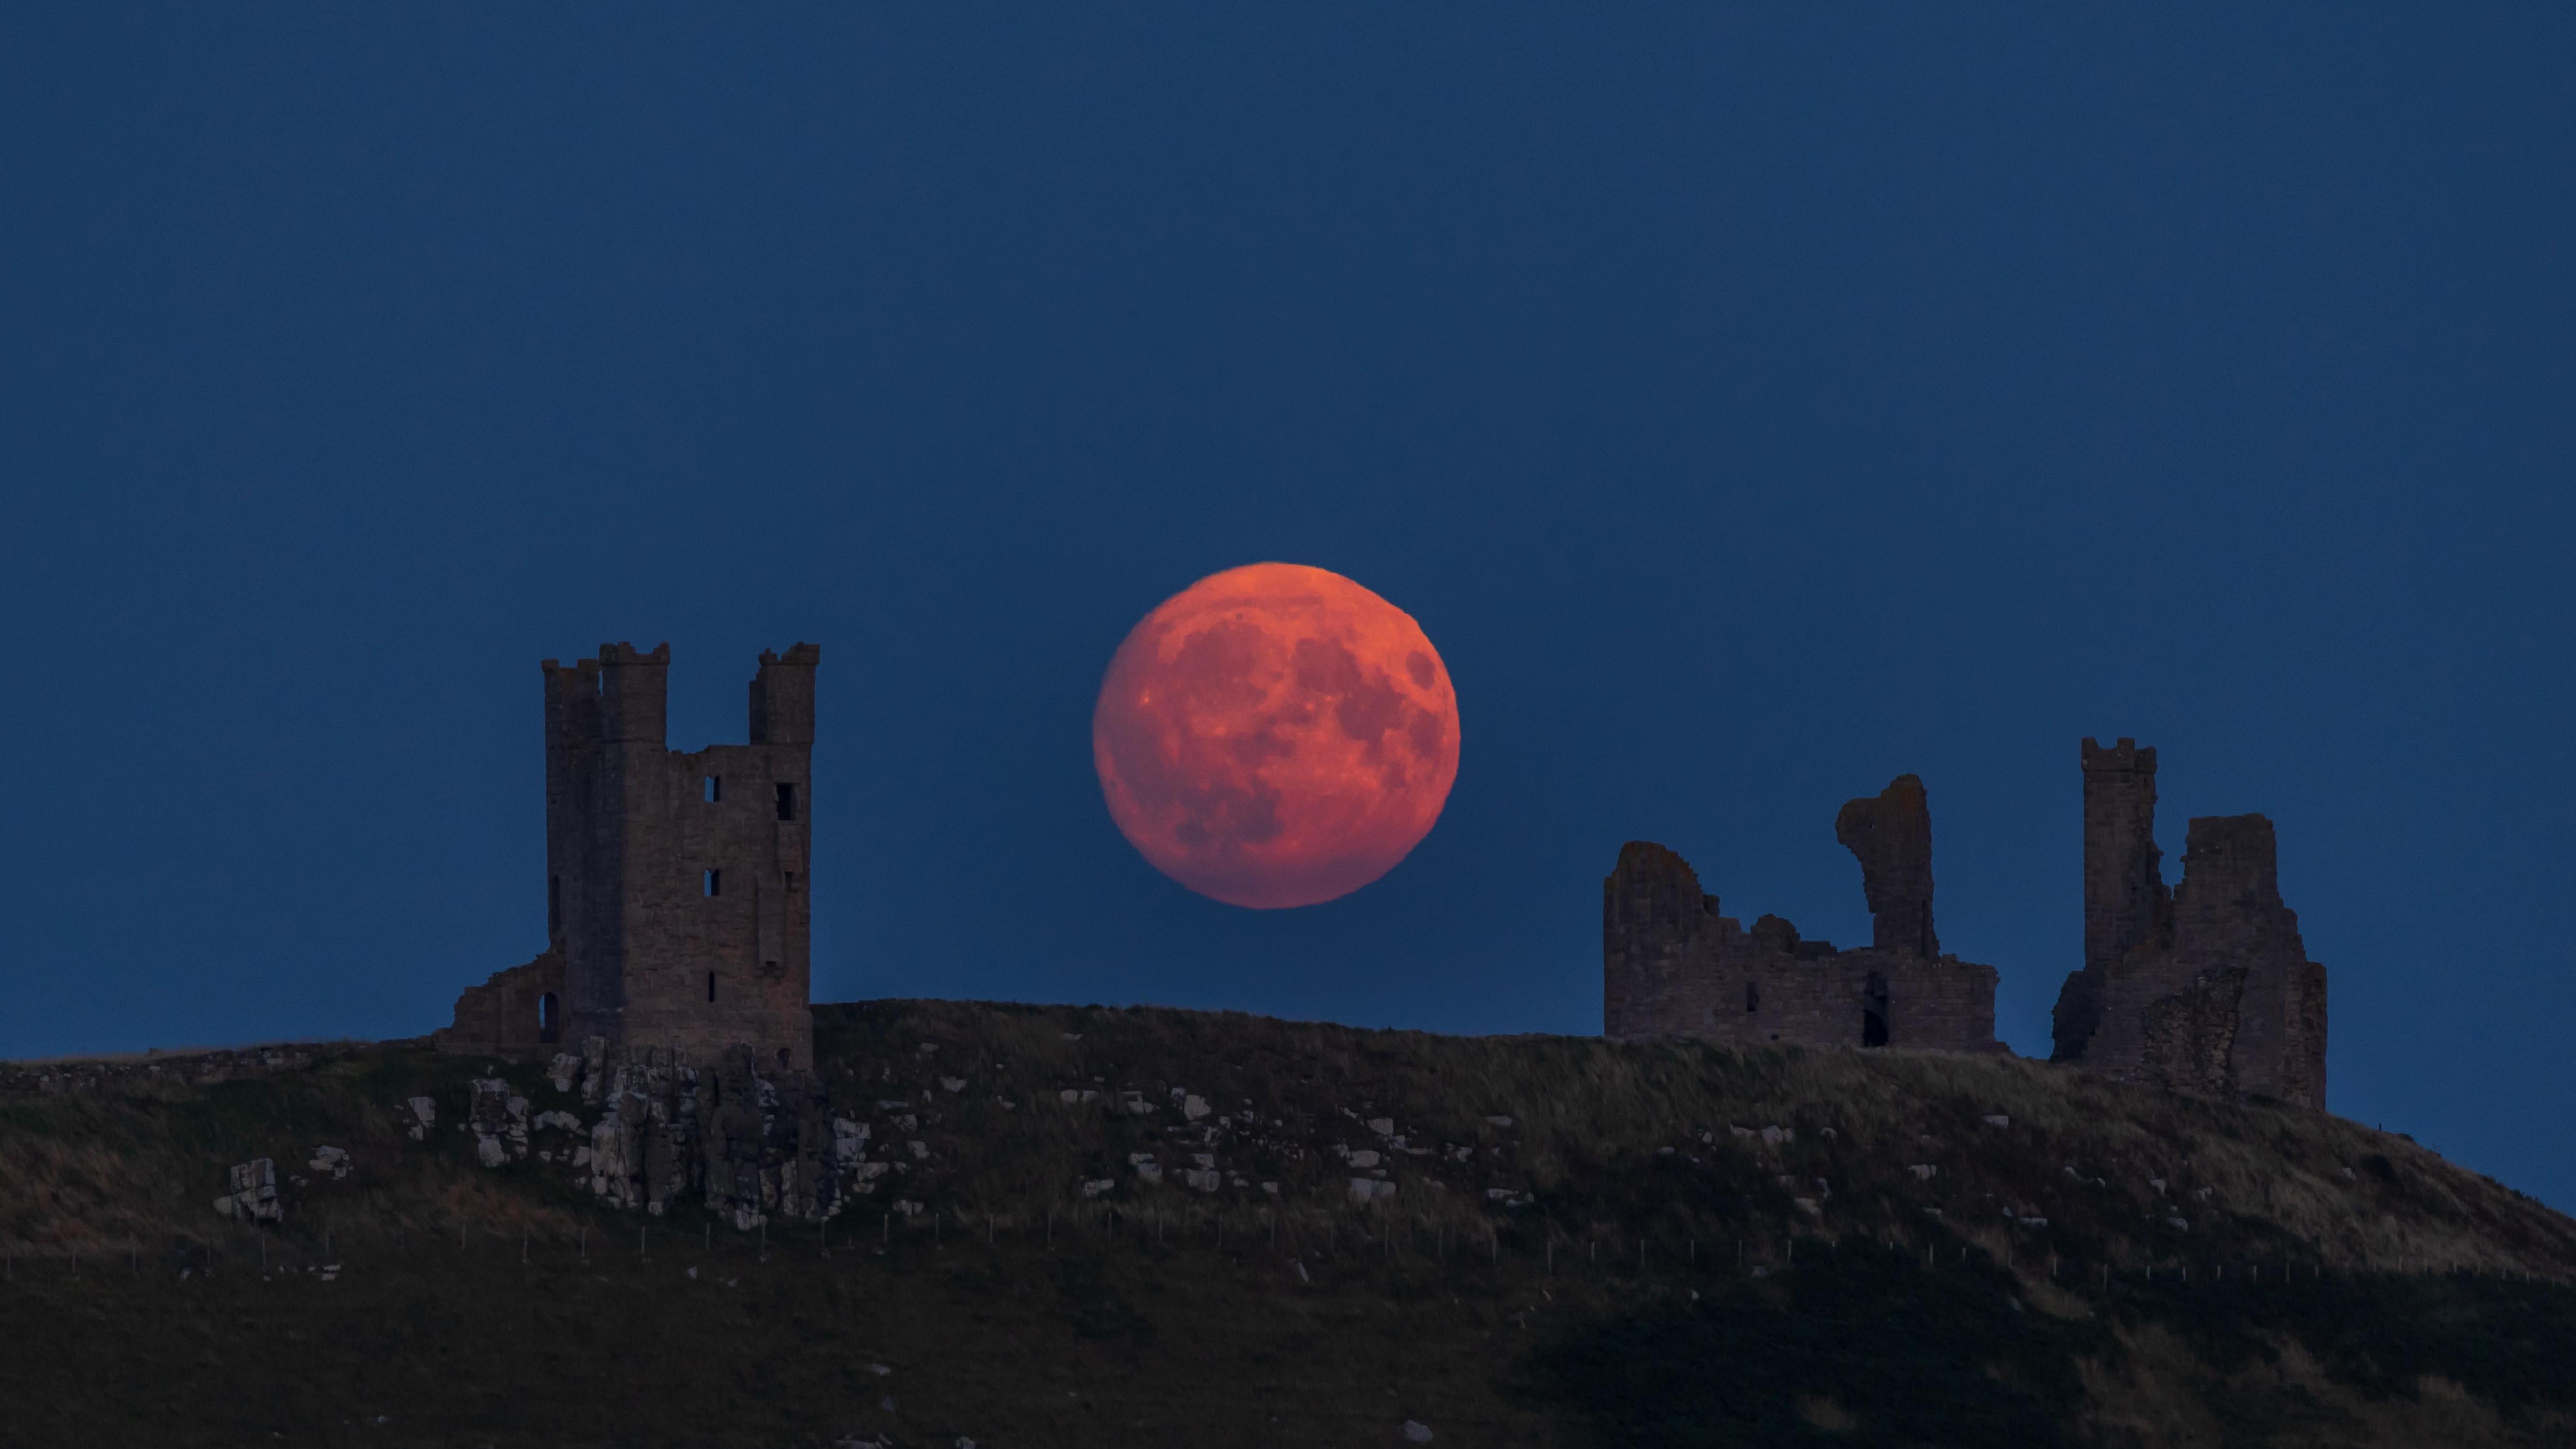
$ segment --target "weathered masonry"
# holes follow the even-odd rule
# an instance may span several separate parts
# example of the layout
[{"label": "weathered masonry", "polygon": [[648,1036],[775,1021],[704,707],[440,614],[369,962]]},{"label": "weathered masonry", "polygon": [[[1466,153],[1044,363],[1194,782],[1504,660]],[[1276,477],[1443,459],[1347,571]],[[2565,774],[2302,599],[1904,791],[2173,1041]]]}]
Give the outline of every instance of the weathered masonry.
[{"label": "weathered masonry", "polygon": [[1720,910],[1683,857],[1653,842],[1629,841],[1604,886],[1605,1032],[1616,1039],[1681,1036],[1724,1041],[1994,1052],[1995,969],[1942,953],[1934,930],[1930,819],[1921,780],[1906,774],[1879,795],[1850,801],[1836,818],[1836,837],[1858,857],[1874,926],[1871,946],[1839,951],[1830,942],[1803,940],[1788,920],[1765,914],[1748,930]]},{"label": "weathered masonry", "polygon": [[2107,750],[2089,737],[2082,742],[2085,962],[2067,978],[2055,1010],[2053,1060],[2078,1063],[2113,1076],[2212,1095],[2263,1095],[2322,1109],[2325,1101],[2326,977],[2324,966],[2307,959],[2295,915],[2279,895],[2274,827],[2262,814],[2194,818],[2188,824],[2182,884],[2168,892],[2154,839],[2156,752],[2124,737]]},{"label": "weathered masonry", "polygon": [[547,949],[533,961],[498,974],[459,997],[453,1025],[435,1035],[445,1051],[542,1062],[598,1038],[613,1060],[652,1053],[671,1061],[715,1062],[734,1049],[747,1048],[765,1071],[811,1070],[809,852],[817,646],[799,643],[780,655],[764,651],[749,690],[749,743],[676,753],[665,744],[668,644],[647,653],[612,642],[595,659],[543,662],[547,808]]}]

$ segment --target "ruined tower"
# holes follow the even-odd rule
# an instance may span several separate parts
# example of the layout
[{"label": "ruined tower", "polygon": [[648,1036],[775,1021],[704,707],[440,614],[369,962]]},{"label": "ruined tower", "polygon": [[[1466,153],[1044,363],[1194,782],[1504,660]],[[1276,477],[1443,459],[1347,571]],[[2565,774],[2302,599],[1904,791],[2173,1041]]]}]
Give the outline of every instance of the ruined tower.
[{"label": "ruined tower", "polygon": [[2171,900],[2161,873],[2161,855],[2152,837],[2156,800],[2156,751],[2124,736],[2107,750],[2088,737],[2081,742],[2080,763],[2083,774],[2082,829],[2085,950],[2082,970],[2068,982],[2056,1007],[2053,1060],[2078,1059],[2099,1024],[2098,986],[2112,965],[2140,946],[2163,946],[2171,937]]},{"label": "ruined tower", "polygon": [[2155,753],[2123,738],[2109,751],[2086,738],[2079,757],[2084,773],[2085,965],[2068,977],[2057,1006],[2054,1060],[2077,1062],[2115,1076],[2214,1095],[2260,1094],[2322,1108],[2325,1096],[2325,970],[2307,958],[2294,914],[2279,896],[2274,826],[2262,815],[2193,818],[2188,824],[2183,883],[2168,894],[2152,839]]},{"label": "ruined tower", "polygon": [[1995,969],[1942,954],[1933,929],[1930,817],[1922,782],[1906,774],[1876,796],[1850,800],[1836,817],[1836,834],[1861,865],[1864,895],[1873,915],[1873,945],[1840,951],[1829,941],[1803,939],[1787,919],[1765,914],[1748,929],[1725,915],[1682,856],[1654,842],[1629,841],[1604,885],[1604,1034],[1621,1040],[1675,1035],[1714,1040],[1992,1052]]},{"label": "ruined tower", "polygon": [[663,1048],[679,1058],[712,1061],[729,1048],[750,1048],[765,1067],[811,1069],[809,855],[816,645],[763,654],[749,692],[749,743],[675,753],[665,742],[668,644],[649,652],[612,642],[594,659],[543,662],[547,837],[547,949],[535,960],[466,992],[439,1044],[449,1050],[532,1060],[597,1037],[618,1053]]},{"label": "ruined tower", "polygon": [[1919,777],[1909,774],[1897,777],[1880,795],[1847,801],[1835,820],[1837,840],[1857,857],[1862,868],[1864,897],[1873,916],[1873,948],[1925,957],[1940,956],[1932,915],[1931,830],[1927,797]]}]

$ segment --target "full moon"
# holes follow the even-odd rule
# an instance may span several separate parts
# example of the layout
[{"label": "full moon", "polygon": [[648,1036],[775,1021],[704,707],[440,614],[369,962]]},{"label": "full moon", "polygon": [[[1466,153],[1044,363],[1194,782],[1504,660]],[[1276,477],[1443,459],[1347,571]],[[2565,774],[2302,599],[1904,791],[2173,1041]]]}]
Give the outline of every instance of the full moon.
[{"label": "full moon", "polygon": [[1128,633],[1108,667],[1092,721],[1095,763],[1110,813],[1126,838],[1160,871],[1199,894],[1259,910],[1309,905],[1341,897],[1378,879],[1405,857],[1435,824],[1457,775],[1460,739],[1456,697],[1444,663],[1414,619],[1370,590],[1331,571],[1294,564],[1256,563],[1204,578],[1154,609]]}]

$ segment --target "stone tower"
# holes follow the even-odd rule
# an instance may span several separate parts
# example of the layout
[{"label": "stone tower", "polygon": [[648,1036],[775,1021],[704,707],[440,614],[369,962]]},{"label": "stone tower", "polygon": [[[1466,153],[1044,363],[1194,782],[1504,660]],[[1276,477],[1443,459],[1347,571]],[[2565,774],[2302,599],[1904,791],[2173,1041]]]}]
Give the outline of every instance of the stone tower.
[{"label": "stone tower", "polygon": [[2083,740],[2086,960],[2066,981],[2056,1008],[2055,1060],[2077,1062],[2110,1075],[2214,1095],[2265,1095],[2322,1109],[2325,1099],[2326,969],[2306,957],[2295,914],[2279,895],[2275,828],[2261,815],[2195,818],[2188,823],[2183,882],[2168,894],[2152,838],[2155,754],[2124,738],[2110,751]]},{"label": "stone tower", "polygon": [[2139,946],[2161,946],[2171,939],[2171,899],[2161,873],[2161,856],[2153,837],[2156,796],[2156,751],[2124,736],[2107,750],[2088,737],[2081,742],[2083,833],[2084,962],[2082,971],[2070,979],[2056,1007],[2053,1061],[2078,1058],[2099,1024],[2098,985],[2110,967]]},{"label": "stone tower", "polygon": [[437,1037],[450,1050],[529,1060],[598,1037],[616,1054],[661,1048],[682,1059],[712,1062],[730,1048],[748,1047],[765,1068],[811,1070],[809,851],[817,646],[799,643],[782,655],[764,652],[749,691],[749,743],[675,753],[665,742],[668,644],[649,652],[612,642],[594,659],[543,662],[547,838],[547,950],[530,964],[501,973],[459,999],[455,1025]]}]

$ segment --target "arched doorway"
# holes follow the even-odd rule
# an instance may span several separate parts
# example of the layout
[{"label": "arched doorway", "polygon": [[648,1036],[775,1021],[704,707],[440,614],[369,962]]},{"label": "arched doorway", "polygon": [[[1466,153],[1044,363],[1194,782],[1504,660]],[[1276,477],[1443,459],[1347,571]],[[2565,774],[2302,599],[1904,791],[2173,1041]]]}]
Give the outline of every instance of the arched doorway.
[{"label": "arched doorway", "polygon": [[1863,1047],[1883,1047],[1889,1045],[1889,989],[1882,973],[1871,972],[1866,979],[1863,1007],[1862,1042]]}]

